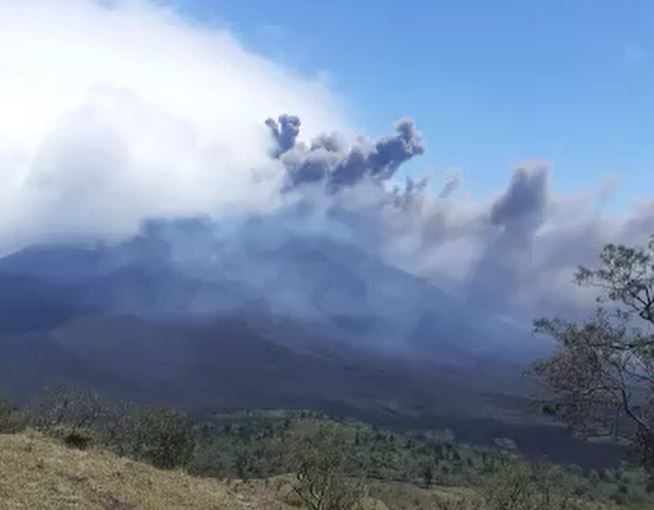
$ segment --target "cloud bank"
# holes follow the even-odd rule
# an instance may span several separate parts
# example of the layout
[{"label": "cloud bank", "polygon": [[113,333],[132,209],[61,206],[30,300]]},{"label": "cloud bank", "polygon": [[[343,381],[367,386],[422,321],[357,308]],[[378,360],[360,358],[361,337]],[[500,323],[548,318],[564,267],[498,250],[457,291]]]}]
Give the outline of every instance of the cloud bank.
[{"label": "cloud bank", "polygon": [[337,97],[316,80],[301,75],[247,51],[228,31],[203,29],[181,18],[171,10],[146,2],[122,1],[104,5],[91,0],[30,0],[23,2],[0,0],[0,28],[3,50],[0,54],[0,236],[4,243],[27,242],[34,238],[93,233],[115,235],[133,231],[144,217],[215,212],[230,208],[243,210],[271,208],[277,198],[270,193],[274,186],[252,186],[253,175],[273,182],[280,169],[267,155],[271,144],[263,119],[281,111],[292,111],[302,116],[305,132],[316,134],[324,129],[341,129],[347,124]]}]

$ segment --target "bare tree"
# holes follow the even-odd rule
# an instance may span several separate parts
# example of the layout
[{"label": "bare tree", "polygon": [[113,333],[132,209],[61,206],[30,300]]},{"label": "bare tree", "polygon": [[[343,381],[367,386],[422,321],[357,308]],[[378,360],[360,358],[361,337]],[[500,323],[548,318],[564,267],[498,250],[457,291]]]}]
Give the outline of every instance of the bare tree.
[{"label": "bare tree", "polygon": [[107,400],[94,392],[74,387],[57,386],[45,389],[25,410],[26,418],[31,427],[61,438],[71,446],[83,448],[92,443],[102,444],[115,450],[122,455],[127,453],[127,444],[133,425],[135,410],[125,403]]},{"label": "bare tree", "polygon": [[610,244],[601,251],[599,267],[594,269],[580,268],[576,277],[577,284],[599,289],[598,308],[594,316],[584,322],[571,322],[558,319],[539,319],[535,324],[537,331],[551,336],[556,342],[556,348],[551,356],[534,364],[533,371],[547,387],[546,409],[571,425],[574,429],[587,435],[608,435],[628,443],[637,451],[644,466],[654,471],[654,236],[648,245],[640,249]]}]

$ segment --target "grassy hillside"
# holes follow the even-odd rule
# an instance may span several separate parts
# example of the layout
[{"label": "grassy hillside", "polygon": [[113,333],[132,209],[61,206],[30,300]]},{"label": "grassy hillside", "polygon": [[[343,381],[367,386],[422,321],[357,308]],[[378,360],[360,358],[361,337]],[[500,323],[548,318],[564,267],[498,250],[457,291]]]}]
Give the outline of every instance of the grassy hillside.
[{"label": "grassy hillside", "polygon": [[[217,510],[289,510],[303,508],[294,496],[285,477],[246,481],[230,479],[223,480],[194,477],[180,471],[159,470],[149,465],[120,457],[108,452],[94,449],[85,451],[69,448],[56,440],[35,432],[28,431],[20,434],[0,435],[0,509],[5,510],[174,510],[196,509]],[[427,490],[406,483],[372,483],[360,506],[362,510],[486,510],[486,506],[477,500],[475,491],[469,488],[437,487]],[[573,507],[578,509],[613,510],[622,507],[594,503]]]},{"label": "grassy hillside", "polygon": [[19,410],[0,398],[0,432],[12,434],[0,435],[0,509],[100,509],[104,510],[171,509],[231,509],[410,510],[642,510],[654,508],[654,484],[643,470],[626,464],[608,469],[529,462],[521,457],[510,440],[499,437],[494,448],[476,446],[458,442],[449,431],[414,432],[387,431],[358,421],[334,419],[311,411],[257,411],[225,412],[192,418],[179,411],[108,401],[82,390],[63,389],[44,392],[39,400]]},{"label": "grassy hillside", "polygon": [[[82,451],[68,448],[59,442],[35,432],[27,432],[22,434],[0,435],[0,510],[24,509],[35,510],[182,510],[186,509],[211,510],[268,509],[272,510],[297,509],[301,507],[283,476],[267,480],[221,480],[194,477],[180,471],[159,470],[151,466],[97,450]],[[370,491],[398,505],[391,508],[414,510],[420,508],[449,508],[449,503],[455,504],[467,495],[466,491],[456,489],[424,490],[404,484],[379,484]],[[369,496],[362,502],[362,510],[386,510],[390,508],[380,499]]]},{"label": "grassy hillside", "polygon": [[209,510],[230,509],[283,509],[289,507],[275,499],[275,492],[253,483],[223,482],[212,479],[195,478],[178,471],[166,471],[100,451],[81,451],[67,448],[54,440],[35,433],[24,433],[13,435],[0,435],[0,509],[5,510],[21,509],[38,510],[65,510],[69,509],[92,510],[128,510],[205,509]]}]

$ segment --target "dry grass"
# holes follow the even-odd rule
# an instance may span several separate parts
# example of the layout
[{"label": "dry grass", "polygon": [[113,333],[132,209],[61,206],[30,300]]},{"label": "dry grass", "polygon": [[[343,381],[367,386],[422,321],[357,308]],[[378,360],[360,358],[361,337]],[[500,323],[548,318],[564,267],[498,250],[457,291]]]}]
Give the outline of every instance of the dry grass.
[{"label": "dry grass", "polygon": [[[55,441],[33,432],[13,435],[0,435],[0,510],[266,510],[297,510],[301,507],[289,491],[288,476],[258,481],[219,480],[195,478],[179,471],[164,471],[102,451],[82,451],[70,449]],[[370,485],[370,495],[360,506],[361,510],[480,510],[473,490],[462,488],[437,488],[425,490],[406,484],[394,483],[376,484]],[[595,510],[610,510],[604,505],[591,505],[583,508]]]},{"label": "dry grass", "polygon": [[[257,481],[224,481],[196,478],[179,471],[164,471],[102,451],[81,451],[68,448],[56,441],[33,432],[13,435],[0,435],[0,510],[245,510],[297,510],[300,506],[290,493],[286,477]],[[451,508],[446,502],[458,499],[459,494],[444,494],[438,491],[425,491],[401,484],[376,487],[370,494],[388,500],[396,509]],[[368,497],[361,503],[362,510],[387,510],[391,508],[379,500]],[[442,505],[432,506],[438,500]]]},{"label": "dry grass", "polygon": [[240,482],[223,482],[216,480],[194,478],[181,472],[163,471],[104,452],[71,450],[53,441],[35,433],[14,435],[0,435],[0,509],[5,510],[178,510],[192,509],[221,510],[261,509],[282,510],[289,507],[276,500],[274,491],[267,491],[263,484]]}]

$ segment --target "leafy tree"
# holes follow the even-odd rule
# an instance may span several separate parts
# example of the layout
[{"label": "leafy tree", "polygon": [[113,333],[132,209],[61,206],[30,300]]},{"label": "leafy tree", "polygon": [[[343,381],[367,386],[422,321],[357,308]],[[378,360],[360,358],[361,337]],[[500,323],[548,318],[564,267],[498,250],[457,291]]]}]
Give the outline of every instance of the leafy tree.
[{"label": "leafy tree", "polygon": [[351,447],[349,438],[339,433],[332,427],[322,424],[317,424],[298,436],[294,453],[292,453],[296,479],[292,486],[295,492],[306,506],[312,510],[351,510],[359,503],[364,491],[363,483],[359,478],[347,472],[352,470],[354,460],[350,455]]},{"label": "leafy tree", "polygon": [[132,453],[136,458],[144,460],[162,469],[171,469],[185,465],[190,461],[195,445],[190,423],[182,413],[161,409],[148,409],[137,416],[135,420],[134,429],[131,435],[132,447]]},{"label": "leafy tree", "polygon": [[532,369],[548,390],[545,400],[545,410],[561,418],[578,431],[587,435],[607,435],[626,442],[634,448],[645,467],[654,470],[654,236],[644,248],[633,248],[620,245],[608,244],[601,253],[599,267],[592,269],[581,267],[576,274],[576,284],[599,289],[598,308],[594,316],[585,322],[572,322],[559,319],[539,319],[535,324],[537,331],[551,336],[556,342],[556,348],[552,355],[536,363]]}]

